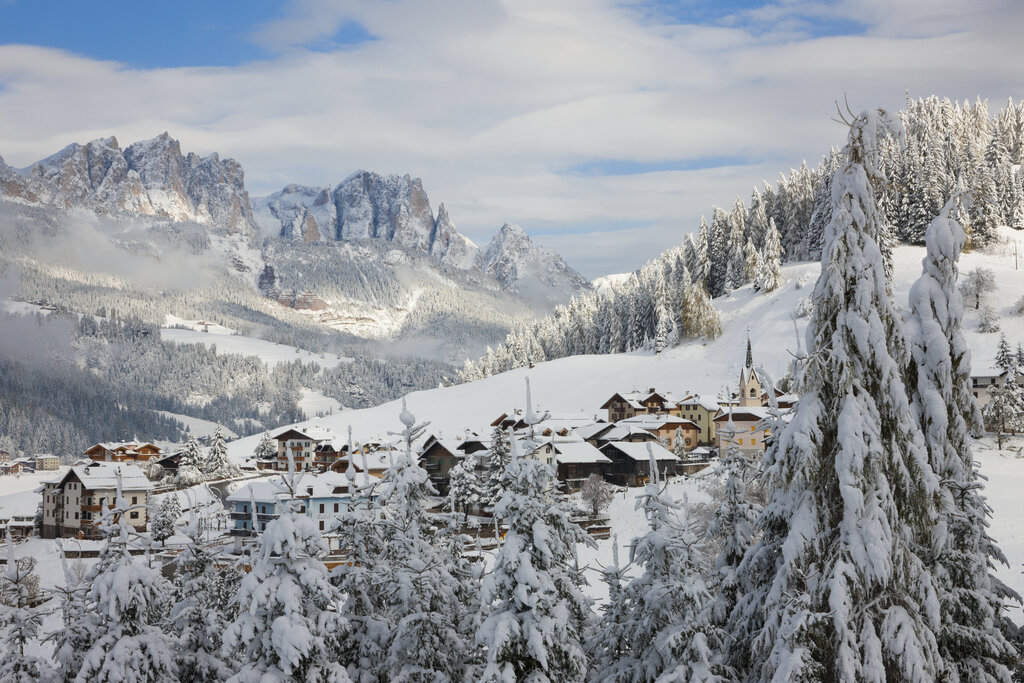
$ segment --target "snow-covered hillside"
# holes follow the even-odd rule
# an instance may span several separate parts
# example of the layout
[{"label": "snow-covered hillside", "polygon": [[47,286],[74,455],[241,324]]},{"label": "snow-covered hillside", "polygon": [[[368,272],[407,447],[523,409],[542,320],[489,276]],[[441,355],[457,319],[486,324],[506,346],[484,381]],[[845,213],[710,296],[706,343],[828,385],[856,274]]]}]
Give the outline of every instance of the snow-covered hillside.
[{"label": "snow-covered hillside", "polygon": [[[409,394],[409,406],[419,417],[432,420],[432,427],[453,435],[468,428],[482,428],[505,410],[523,405],[523,378],[530,376],[536,404],[551,411],[598,413],[598,408],[613,392],[652,387],[677,392],[688,391],[717,394],[737,381],[749,331],[756,363],[775,378],[785,374],[793,354],[801,350],[807,318],[793,316],[799,302],[810,295],[821,265],[813,262],[784,266],[784,285],[768,295],[754,292],[749,285],[714,301],[722,316],[723,336],[711,342],[690,341],[660,353],[638,352],[623,354],[575,356],[537,364],[533,369],[522,368],[470,383]],[[975,252],[962,255],[961,270],[965,273],[979,266],[993,269],[999,289],[986,299],[1000,314],[1002,327],[1012,345],[1024,340],[1024,317],[1012,314],[1013,305],[1024,293],[1024,273],[1015,269],[1012,246],[996,254]],[[351,424],[358,440],[382,435],[396,427],[398,401],[371,408],[342,413],[320,421],[341,433]],[[899,247],[894,254],[894,292],[898,306],[905,306],[910,287],[920,274],[923,247]],[[977,332],[977,312],[970,308],[964,321],[976,368],[991,364],[999,334]],[[251,436],[232,445],[233,453],[239,456],[249,453],[259,439]]]},{"label": "snow-covered hillside", "polygon": [[[417,418],[432,421],[428,431],[456,438],[468,428],[488,435],[488,424],[505,411],[524,407],[524,377],[530,377],[535,406],[559,413],[579,412],[591,416],[601,415],[600,405],[615,392],[652,387],[679,393],[687,391],[716,394],[737,382],[749,329],[755,362],[775,378],[781,376],[802,344],[807,318],[794,318],[793,312],[802,298],[809,297],[820,267],[816,262],[785,266],[783,287],[767,295],[755,293],[749,285],[715,301],[723,320],[723,335],[712,343],[689,342],[656,355],[651,352],[570,357],[538,364],[532,369],[522,368],[466,384],[412,393],[406,400]],[[1020,566],[1024,559],[1024,520],[1014,490],[1024,482],[1024,459],[1009,459],[987,448],[979,458],[983,470],[995,478],[991,501],[997,513],[993,528],[1015,568],[1001,571],[1002,578],[1024,592]],[[962,257],[962,272],[981,266],[993,269],[999,289],[987,299],[1002,316],[1002,327],[1012,344],[1024,339],[1024,318],[1012,314],[1013,303],[1024,294],[1024,277],[1015,267],[1012,248],[996,253],[969,253]],[[400,403],[395,401],[372,408],[342,412],[302,424],[324,425],[340,435],[350,426],[359,442],[382,436],[399,428]],[[919,275],[923,247],[901,247],[896,250],[894,291],[898,304],[904,305],[911,285]],[[977,314],[972,308],[966,316],[967,335],[977,367],[990,365],[999,335],[977,332]],[[229,444],[229,454],[238,459],[251,455],[260,438],[256,435]]]}]

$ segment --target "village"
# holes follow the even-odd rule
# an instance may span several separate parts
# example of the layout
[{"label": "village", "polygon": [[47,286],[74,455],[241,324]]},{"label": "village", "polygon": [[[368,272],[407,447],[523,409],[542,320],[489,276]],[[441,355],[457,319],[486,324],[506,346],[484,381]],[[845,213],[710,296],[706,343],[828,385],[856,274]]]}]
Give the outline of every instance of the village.
[{"label": "village", "polygon": [[[189,456],[188,447],[169,453],[156,444],[138,440],[95,444],[69,468],[60,468],[58,457],[50,454],[15,459],[0,451],[0,475],[13,476],[33,472],[55,472],[35,490],[36,498],[20,497],[16,504],[0,505],[0,538],[24,539],[32,536],[94,540],[101,537],[97,522],[114,504],[118,477],[125,501],[131,505],[129,524],[140,532],[150,531],[165,504],[165,514],[199,514],[211,517],[207,527],[231,540],[239,551],[294,502],[302,513],[313,518],[334,552],[342,551],[330,537],[345,508],[361,495],[372,495],[373,483],[382,478],[402,446],[386,436],[356,442],[351,436],[314,424],[266,433],[252,456],[228,471],[207,476],[199,483],[180,472]],[[718,396],[666,391],[652,387],[615,393],[594,407],[595,413],[554,413],[533,408],[527,379],[525,408],[515,408],[496,416],[489,424],[468,428],[456,435],[426,432],[417,444],[418,460],[438,494],[435,510],[458,511],[484,528],[495,500],[493,467],[502,466],[514,444],[516,454],[538,460],[552,467],[564,493],[579,492],[590,478],[618,488],[644,486],[650,479],[652,462],[662,477],[695,475],[713,465],[730,448],[752,460],[760,458],[771,438],[772,420],[786,420],[799,398],[774,388],[771,393],[755,367],[750,339],[734,390]],[[972,378],[973,393],[981,406],[988,403],[990,392],[1005,385],[1007,372],[998,368],[984,368]],[[302,473],[297,483],[286,484],[281,474]],[[164,541],[174,533],[175,519],[165,524]],[[592,534],[608,528],[590,520]],[[223,450],[223,435],[218,433],[213,447]]]}]

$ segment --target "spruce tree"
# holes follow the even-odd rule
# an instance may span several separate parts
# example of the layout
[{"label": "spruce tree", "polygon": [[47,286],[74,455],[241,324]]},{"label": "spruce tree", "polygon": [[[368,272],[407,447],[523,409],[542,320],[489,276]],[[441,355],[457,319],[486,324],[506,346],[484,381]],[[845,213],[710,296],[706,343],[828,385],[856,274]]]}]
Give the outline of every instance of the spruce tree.
[{"label": "spruce tree", "polygon": [[176,521],[181,515],[181,508],[177,496],[173,491],[164,496],[152,519],[151,526],[151,536],[153,540],[166,545],[166,540],[174,535],[176,531],[175,526]]},{"label": "spruce tree", "polygon": [[556,497],[557,480],[551,466],[531,458],[516,456],[514,436],[510,429],[511,457],[502,480],[504,491],[495,508],[495,514],[509,528],[496,556],[492,572],[484,580],[482,602],[488,612],[477,633],[477,644],[486,648],[487,664],[480,680],[488,682],[521,681],[570,683],[585,680],[587,660],[581,644],[580,617],[590,612],[590,602],[578,585],[575,571],[577,543],[594,544],[589,535],[569,520],[568,507]]},{"label": "spruce tree", "polygon": [[782,284],[781,267],[781,244],[779,234],[773,221],[771,221],[765,238],[764,247],[755,277],[755,289],[767,292],[774,291]]},{"label": "spruce tree", "polygon": [[450,567],[433,543],[434,533],[426,513],[430,497],[436,495],[427,473],[414,458],[411,445],[421,434],[428,423],[418,424],[403,400],[400,418],[404,428],[399,434],[405,443],[405,450],[386,472],[381,484],[381,500],[390,513],[385,522],[385,542],[382,558],[388,570],[377,581],[391,625],[391,636],[384,665],[385,679],[398,682],[459,680],[470,650],[467,635],[460,629],[465,623],[459,580],[451,574]]},{"label": "spruce tree", "polygon": [[506,467],[511,460],[510,451],[510,444],[507,433],[497,425],[492,431],[491,440],[491,447],[488,453],[487,466],[481,485],[482,493],[482,503],[491,511],[500,499],[504,490],[502,481]]},{"label": "spruce tree", "polygon": [[[633,542],[630,561],[643,571],[622,589],[622,594],[605,613],[599,632],[604,632],[603,645],[595,654],[601,667],[594,666],[590,680],[603,682],[708,681],[725,681],[713,658],[724,640],[722,632],[711,624],[709,607],[711,599],[702,577],[704,560],[702,543],[693,525],[681,517],[681,505],[666,494],[666,485],[659,481],[657,464],[651,453],[650,464],[652,478],[636,505],[643,510],[649,525],[647,533]],[[616,643],[609,643],[608,633],[615,633],[620,640]]]},{"label": "spruce tree", "polygon": [[[940,544],[931,561],[939,598],[941,625],[936,634],[947,680],[976,681],[1002,681],[1010,679],[1009,666],[1015,655],[1014,647],[1004,639],[1001,627],[1003,605],[998,580],[990,573],[990,566],[1007,561],[987,532],[990,511],[981,492],[982,482],[976,472],[968,430],[980,424],[980,415],[970,388],[970,352],[962,332],[963,302],[956,285],[959,258],[966,236],[961,226],[949,217],[953,201],[948,202],[926,230],[927,255],[923,261],[923,274],[911,289],[908,334],[912,359],[908,382],[912,409],[920,426],[931,464],[940,484],[941,501],[936,538]],[[1004,337],[1000,343],[1000,354],[1011,357]]]},{"label": "spruce tree", "polygon": [[194,517],[183,531],[189,540],[176,559],[178,574],[178,598],[170,612],[168,622],[175,635],[174,654],[178,681],[197,683],[228,680],[232,672],[232,657],[225,658],[222,654],[223,634],[228,624],[235,616],[232,606],[225,598],[226,593],[234,594],[240,576],[232,566],[217,567],[218,554],[214,547],[203,543],[200,520]]},{"label": "spruce tree", "polygon": [[54,589],[59,599],[61,622],[58,629],[47,634],[46,640],[53,644],[53,661],[57,680],[67,683],[74,681],[81,667],[83,657],[93,641],[93,634],[99,625],[99,615],[92,611],[87,601],[88,586],[79,574],[72,573],[68,565],[63,545],[58,540],[57,549],[60,556],[65,580],[64,586]]},{"label": "spruce tree", "polygon": [[200,444],[191,434],[181,453],[175,480],[181,485],[193,485],[202,481],[205,464],[205,458]]},{"label": "spruce tree", "polygon": [[736,447],[734,439],[735,428],[730,417],[727,427],[727,449],[716,470],[716,474],[724,480],[723,496],[721,501],[716,505],[707,529],[708,538],[719,549],[713,565],[715,570],[710,587],[714,596],[711,605],[711,620],[716,626],[725,627],[741,592],[739,569],[742,559],[753,543],[755,524],[761,508],[747,499],[747,487],[751,465],[748,458]]},{"label": "spruce tree", "polygon": [[34,573],[35,562],[31,557],[17,559],[12,539],[7,535],[7,562],[0,574],[0,641],[3,645],[0,655],[0,680],[16,683],[33,683],[37,681],[50,679],[54,674],[48,661],[27,651],[26,646],[33,647],[37,645],[40,637],[44,615],[38,605],[34,604],[38,587],[38,576]]},{"label": "spruce tree", "polygon": [[129,552],[130,540],[135,533],[126,520],[131,509],[122,495],[121,474],[117,473],[115,507],[106,513],[100,522],[100,531],[106,537],[98,560],[87,575],[89,585],[87,605],[100,616],[75,681],[79,683],[137,681],[141,683],[174,680],[176,668],[168,645],[169,637],[162,627],[170,596],[171,586],[158,570],[136,560]]},{"label": "spruce tree", "polygon": [[220,479],[238,476],[241,472],[240,468],[229,459],[223,429],[218,424],[202,469],[206,479]]},{"label": "spruce tree", "polygon": [[732,662],[753,680],[876,680],[933,681],[943,667],[936,639],[940,618],[935,585],[925,550],[934,547],[935,503],[940,490],[918,427],[907,410],[908,398],[901,373],[911,360],[885,277],[882,252],[876,240],[882,226],[872,188],[876,142],[886,119],[883,113],[865,112],[852,121],[845,163],[833,180],[833,218],[826,231],[821,273],[813,294],[815,309],[807,331],[808,356],[801,365],[796,386],[801,398],[792,420],[777,434],[764,459],[767,505],[759,520],[761,538],[744,557],[740,570],[744,591],[730,620]]},{"label": "spruce tree", "polygon": [[255,550],[251,570],[241,581],[235,600],[237,614],[224,631],[221,656],[226,659],[239,653],[242,668],[229,680],[239,683],[261,683],[265,681],[349,681],[346,671],[338,661],[338,641],[347,627],[339,609],[343,597],[331,583],[322,559],[327,553],[327,548],[312,518],[297,511],[296,504],[289,502],[285,513],[268,523]]}]

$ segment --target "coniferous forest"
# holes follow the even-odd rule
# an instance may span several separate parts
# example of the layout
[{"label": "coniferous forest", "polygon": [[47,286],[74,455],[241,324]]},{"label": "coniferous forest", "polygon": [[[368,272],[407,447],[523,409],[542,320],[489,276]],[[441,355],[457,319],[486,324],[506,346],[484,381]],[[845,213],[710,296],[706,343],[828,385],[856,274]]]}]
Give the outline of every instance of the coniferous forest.
[{"label": "coniferous forest", "polygon": [[[717,337],[721,326],[711,301],[749,282],[759,291],[770,292],[780,285],[779,267],[786,261],[818,260],[822,253],[825,230],[832,218],[832,181],[844,158],[840,150],[832,149],[814,168],[804,165],[753,191],[748,201],[739,196],[731,208],[712,207],[710,217],[686,235],[681,245],[670,249],[606,291],[578,296],[547,318],[514,329],[499,346],[463,368],[463,379],[476,379],[535,362],[580,354],[616,353],[646,348],[658,351],[685,339]],[[1024,160],[1024,104],[1011,101],[993,113],[986,101],[957,103],[934,97],[907,101],[898,118],[901,126],[880,136],[877,153],[880,176],[874,188],[880,213],[883,253],[900,243],[923,245],[928,225],[952,197],[954,216],[967,232],[967,249],[990,246],[1001,224],[1024,230],[1024,175],[1018,171]]]}]

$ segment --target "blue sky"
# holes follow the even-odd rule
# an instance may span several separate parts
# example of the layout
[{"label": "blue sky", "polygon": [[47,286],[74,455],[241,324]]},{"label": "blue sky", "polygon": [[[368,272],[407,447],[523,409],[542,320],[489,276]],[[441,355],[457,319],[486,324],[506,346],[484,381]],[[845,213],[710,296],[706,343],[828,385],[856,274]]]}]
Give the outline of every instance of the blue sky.
[{"label": "blue sky", "polygon": [[[259,27],[281,17],[285,8],[281,0],[246,0],[242,3],[213,0],[177,0],[170,2],[107,0],[88,2],[81,0],[0,0],[0,44],[18,43],[59,48],[96,59],[120,61],[134,67],[235,66],[275,56],[273,51],[253,40],[252,35]],[[340,49],[373,39],[359,23],[345,22],[328,36],[308,44],[311,49]]]},{"label": "blue sky", "polygon": [[783,0],[753,3],[724,0],[252,0],[242,3],[189,0],[173,3],[0,0],[0,157],[15,167],[25,166],[74,142],[115,135],[123,145],[170,130],[186,151],[232,157],[242,163],[251,195],[266,195],[291,182],[332,186],[359,168],[421,177],[434,207],[443,201],[460,231],[484,244],[504,221],[517,223],[589,276],[631,270],[675,243],[717,205],[726,205],[805,160],[813,165],[844,133],[832,120],[834,101],[848,98],[854,108],[901,107],[907,88],[914,96],[984,97],[995,103],[1024,94],[1023,50],[1015,28],[1024,24],[1024,3],[1007,0]]}]

